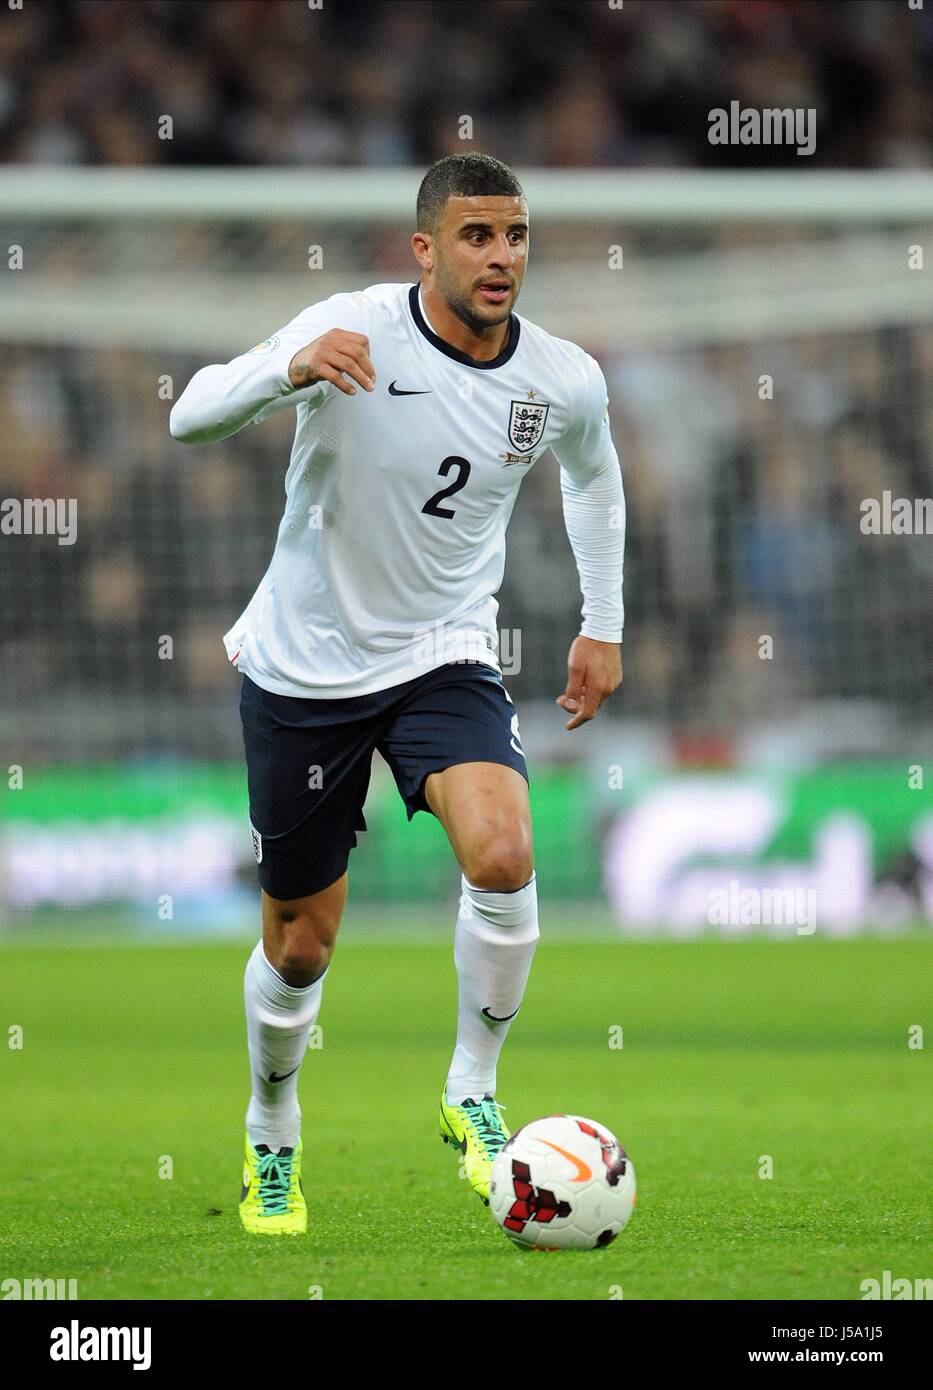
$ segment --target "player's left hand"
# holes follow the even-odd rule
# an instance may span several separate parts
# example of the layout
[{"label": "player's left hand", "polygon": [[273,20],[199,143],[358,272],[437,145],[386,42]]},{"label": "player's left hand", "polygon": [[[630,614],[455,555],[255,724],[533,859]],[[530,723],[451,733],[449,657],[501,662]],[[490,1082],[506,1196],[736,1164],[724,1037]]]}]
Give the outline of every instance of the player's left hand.
[{"label": "player's left hand", "polygon": [[565,725],[566,730],[573,730],[593,718],[603,702],[622,682],[621,650],[619,644],[601,641],[580,635],[573,641],[568,658],[568,681],[564,694],[556,698],[556,703],[573,716]]}]

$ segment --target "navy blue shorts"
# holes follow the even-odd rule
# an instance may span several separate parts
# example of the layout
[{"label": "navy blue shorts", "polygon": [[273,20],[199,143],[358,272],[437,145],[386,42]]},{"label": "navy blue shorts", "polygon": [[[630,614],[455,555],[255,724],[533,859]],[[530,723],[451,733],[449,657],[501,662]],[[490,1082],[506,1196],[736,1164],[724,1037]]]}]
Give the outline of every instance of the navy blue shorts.
[{"label": "navy blue shorts", "polygon": [[428,774],[463,762],[484,761],[509,765],[528,780],[515,709],[496,670],[482,663],[467,661],[447,664],[387,690],[357,697],[330,699],[288,697],[265,691],[244,675],[240,702],[248,775],[251,829],[260,885],[272,897],[286,901],[321,891],[343,876],[359,830],[367,829],[362,809],[368,790],[373,752],[377,749],[390,767],[410,819],[419,810],[431,812],[422,789]]}]

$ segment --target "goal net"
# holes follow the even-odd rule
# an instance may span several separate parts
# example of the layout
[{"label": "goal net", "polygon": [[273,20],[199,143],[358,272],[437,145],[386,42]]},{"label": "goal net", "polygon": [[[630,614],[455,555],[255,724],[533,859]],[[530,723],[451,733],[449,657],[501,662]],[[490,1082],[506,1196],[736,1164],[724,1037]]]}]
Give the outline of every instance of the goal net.
[{"label": "goal net", "polygon": [[[538,763],[584,761],[609,741],[630,760],[762,763],[874,755],[919,762],[929,749],[933,622],[933,488],[933,298],[923,256],[933,256],[933,180],[925,175],[528,172],[524,180],[531,210],[531,261],[518,312],[593,352],[604,369],[628,496],[626,685],[600,718],[599,743],[567,740],[553,710],[579,619],[579,585],[562,521],[556,464],[546,457],[527,478],[513,516],[500,607],[502,665]],[[83,768],[85,789],[107,769],[240,763],[236,689],[220,641],[266,568],[279,518],[292,424],[287,412],[214,446],[193,449],[170,439],[167,414],[192,373],[207,361],[224,361],[270,335],[304,306],[340,290],[415,277],[409,246],[417,171],[4,170],[0,173],[0,232],[10,268],[0,284],[2,475],[0,627],[5,672],[0,724],[6,767]]]}]

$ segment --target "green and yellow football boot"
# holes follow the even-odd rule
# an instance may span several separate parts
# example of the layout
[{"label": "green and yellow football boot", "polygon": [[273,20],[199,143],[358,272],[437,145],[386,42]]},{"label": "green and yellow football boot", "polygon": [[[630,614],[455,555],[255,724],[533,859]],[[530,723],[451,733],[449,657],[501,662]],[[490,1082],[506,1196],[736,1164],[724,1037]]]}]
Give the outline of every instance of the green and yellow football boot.
[{"label": "green and yellow football boot", "polygon": [[459,1104],[448,1104],[445,1087],[442,1091],[439,1120],[441,1138],[458,1149],[463,1156],[466,1177],[483,1202],[488,1206],[490,1173],[494,1159],[510,1136],[510,1132],[502,1120],[501,1108],[492,1096],[487,1094],[479,1102],[468,1097]]},{"label": "green and yellow football boot", "polygon": [[269,1235],[299,1235],[307,1232],[307,1208],[301,1184],[302,1143],[300,1138],[295,1148],[282,1147],[277,1154],[264,1144],[253,1147],[247,1134],[246,1139],[242,1189],[239,1210],[243,1226],[249,1233]]}]

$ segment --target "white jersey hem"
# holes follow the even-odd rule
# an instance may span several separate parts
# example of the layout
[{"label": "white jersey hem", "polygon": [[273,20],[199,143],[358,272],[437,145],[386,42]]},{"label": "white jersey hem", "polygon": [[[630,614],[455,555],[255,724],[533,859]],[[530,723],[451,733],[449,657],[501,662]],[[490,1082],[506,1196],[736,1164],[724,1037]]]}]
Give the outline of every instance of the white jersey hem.
[{"label": "white jersey hem", "polygon": [[231,663],[236,671],[249,677],[256,685],[270,693],[303,699],[348,699],[377,693],[405,683],[419,676],[425,676],[445,665],[461,661],[468,661],[485,666],[501,677],[501,666],[490,655],[487,647],[478,643],[476,652],[465,651],[461,654],[440,654],[429,662],[422,661],[410,662],[404,667],[395,667],[391,672],[371,673],[369,679],[348,689],[346,684],[342,686],[305,686],[252,669],[246,651],[241,651]]}]

